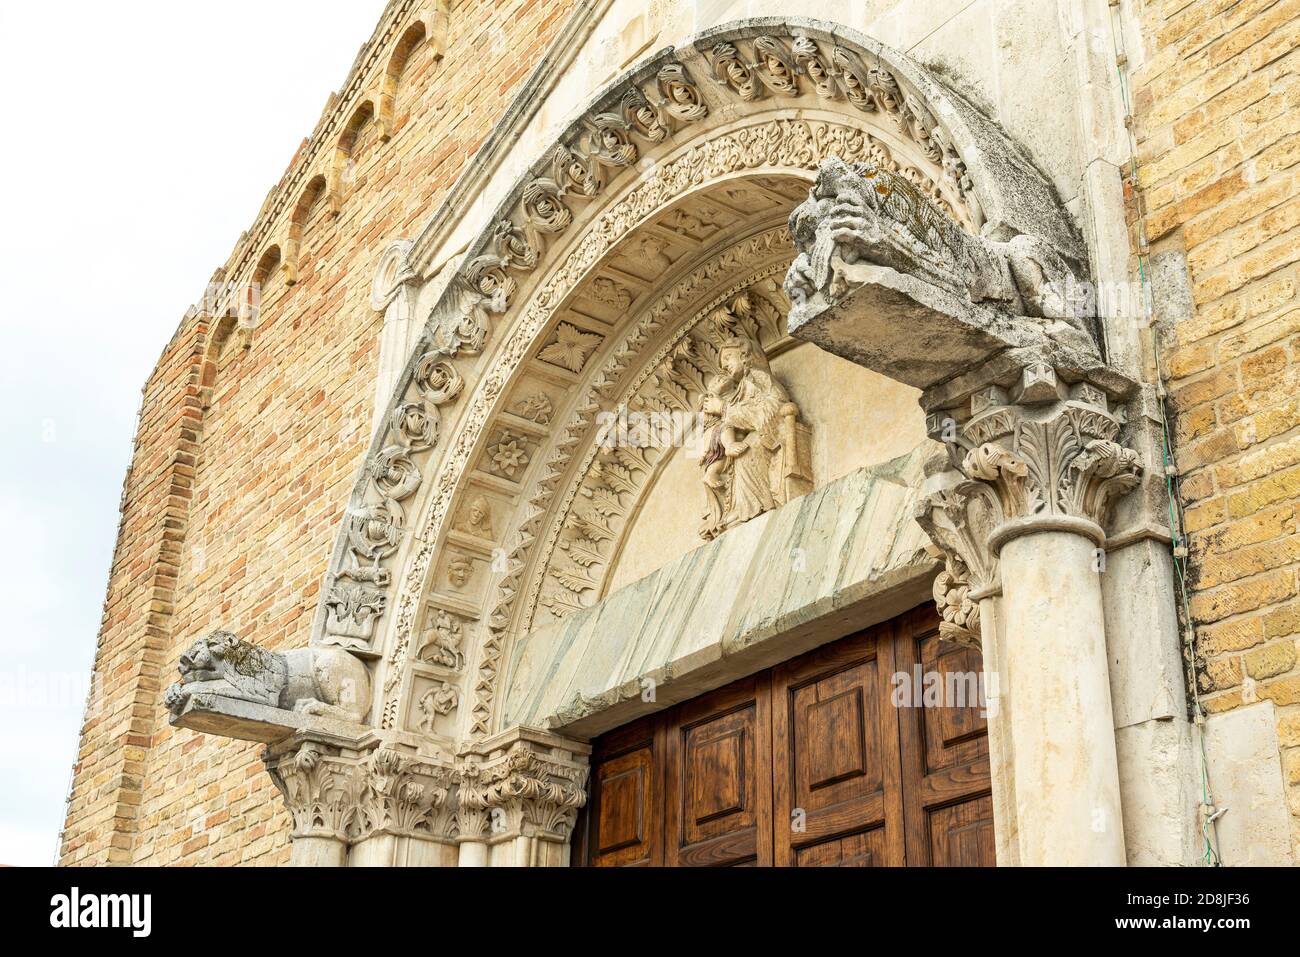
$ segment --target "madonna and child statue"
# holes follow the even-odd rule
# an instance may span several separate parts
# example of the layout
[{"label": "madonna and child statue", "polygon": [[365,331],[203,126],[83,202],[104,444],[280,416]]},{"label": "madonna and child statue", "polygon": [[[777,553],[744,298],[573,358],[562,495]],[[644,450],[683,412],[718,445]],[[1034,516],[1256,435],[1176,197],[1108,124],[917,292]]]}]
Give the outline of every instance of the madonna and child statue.
[{"label": "madonna and child statue", "polygon": [[749,297],[741,296],[729,306],[717,309],[711,318],[718,335],[720,373],[712,377],[703,396],[700,409],[703,432],[702,468],[705,499],[700,535],[707,540],[812,490],[809,428],[799,421],[799,409],[782,383],[773,374],[757,331],[750,319]]}]

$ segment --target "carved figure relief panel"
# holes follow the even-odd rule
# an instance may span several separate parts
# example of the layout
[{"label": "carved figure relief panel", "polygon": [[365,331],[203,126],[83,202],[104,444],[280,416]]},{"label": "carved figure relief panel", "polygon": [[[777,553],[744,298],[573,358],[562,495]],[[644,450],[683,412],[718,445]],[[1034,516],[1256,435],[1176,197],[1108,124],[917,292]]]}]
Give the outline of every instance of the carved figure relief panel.
[{"label": "carved figure relief panel", "polygon": [[599,599],[607,590],[606,581],[642,495],[671,455],[687,455],[697,462],[698,481],[693,499],[678,503],[695,514],[702,542],[808,491],[812,486],[810,457],[811,431],[799,418],[798,405],[771,371],[766,352],[784,341],[784,300],[772,274],[725,288],[665,339],[606,413],[592,442],[571,502],[555,519],[554,547],[540,581],[540,607],[557,618]]}]

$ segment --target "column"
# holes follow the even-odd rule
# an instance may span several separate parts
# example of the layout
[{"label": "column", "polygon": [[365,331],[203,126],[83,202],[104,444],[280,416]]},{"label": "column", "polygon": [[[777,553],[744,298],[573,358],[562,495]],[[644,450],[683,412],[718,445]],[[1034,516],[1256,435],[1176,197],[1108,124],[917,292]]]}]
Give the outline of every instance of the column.
[{"label": "column", "polygon": [[455,781],[455,771],[452,765],[418,753],[415,745],[386,741],[377,746],[360,765],[357,809],[351,832],[351,848],[348,858],[348,866],[456,866],[457,850],[453,835],[455,806],[451,798]]},{"label": "column", "polygon": [[292,820],[290,865],[340,867],[347,864],[350,829],[355,819],[359,790],[356,760],[340,741],[298,733],[267,747],[262,759],[283,798]]},{"label": "column", "polygon": [[[930,435],[946,442],[947,461],[933,472],[917,517],[949,559],[936,589],[948,629],[966,601],[979,600],[982,644],[997,647],[1000,734],[991,736],[991,749],[1011,762],[1016,853],[1024,865],[1124,865],[1125,852],[1100,573],[1104,566],[1105,525],[1115,500],[1137,486],[1142,469],[1137,454],[1116,441],[1122,428],[1104,390],[1085,380],[1067,386],[1050,366],[1035,364],[1022,369],[1019,382],[1009,388],[992,385],[976,391],[962,405],[930,411]],[[1000,592],[996,607],[985,601]]]}]

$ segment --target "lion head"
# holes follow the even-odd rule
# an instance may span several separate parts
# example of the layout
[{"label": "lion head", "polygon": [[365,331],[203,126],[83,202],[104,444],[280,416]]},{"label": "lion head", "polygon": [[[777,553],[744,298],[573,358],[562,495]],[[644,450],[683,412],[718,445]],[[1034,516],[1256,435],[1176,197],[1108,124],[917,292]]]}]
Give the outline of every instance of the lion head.
[{"label": "lion head", "polygon": [[206,636],[197,640],[180,656],[178,667],[181,683],[219,679],[223,677],[228,669],[223,664],[229,650],[239,644],[239,640],[231,631],[215,630]]}]

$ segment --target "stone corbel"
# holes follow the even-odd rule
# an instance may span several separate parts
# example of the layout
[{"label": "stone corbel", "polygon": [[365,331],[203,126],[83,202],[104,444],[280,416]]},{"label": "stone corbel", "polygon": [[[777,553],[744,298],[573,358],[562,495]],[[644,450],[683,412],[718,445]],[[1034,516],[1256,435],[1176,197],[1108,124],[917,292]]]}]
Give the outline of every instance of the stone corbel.
[{"label": "stone corbel", "polygon": [[1091,328],[1073,263],[1036,236],[1018,235],[1004,241],[969,234],[902,178],[880,167],[824,162],[810,196],[790,217],[798,255],[786,279],[791,334],[920,390],[928,434],[944,445],[945,455],[931,467],[915,515],[946,560],[934,586],[945,638],[982,647],[986,663],[999,671],[1006,713],[990,716],[990,749],[996,755],[999,859],[1027,864],[1123,864],[1125,857],[1101,585],[1106,531],[1115,502],[1139,486],[1144,463],[1122,440],[1126,404],[1138,386],[1106,364]]},{"label": "stone corbel", "polygon": [[974,643],[978,601],[1000,591],[998,556],[1002,543],[1032,527],[1069,528],[1104,546],[1104,526],[1116,499],[1136,486],[1142,469],[1137,454],[1119,443],[1125,403],[1137,386],[1105,363],[1081,306],[1090,300],[1076,276],[1077,265],[1036,237],[1022,235],[1001,242],[970,234],[934,206],[905,179],[885,169],[833,160],[823,163],[809,198],[790,217],[798,255],[786,279],[791,334],[921,390],[929,435],[946,446],[947,457],[932,466],[916,517],[945,556],[945,568],[936,585],[936,599],[951,637]]},{"label": "stone corbel", "polygon": [[276,651],[255,646],[222,629],[194,641],[178,660],[179,681],[168,687],[163,698],[172,726],[269,744],[302,732],[317,732],[344,737],[355,736],[366,730],[365,720],[370,708],[370,676],[365,664],[340,648],[312,647]]},{"label": "stone corbel", "polygon": [[543,732],[519,727],[483,741],[462,753],[459,768],[458,820],[462,865],[488,864],[490,848],[515,842],[515,852],[502,855],[492,852],[492,862],[529,866],[567,863],[567,847],[579,809],[586,804],[589,746]]}]

